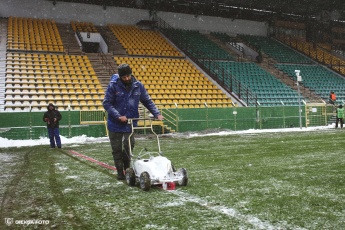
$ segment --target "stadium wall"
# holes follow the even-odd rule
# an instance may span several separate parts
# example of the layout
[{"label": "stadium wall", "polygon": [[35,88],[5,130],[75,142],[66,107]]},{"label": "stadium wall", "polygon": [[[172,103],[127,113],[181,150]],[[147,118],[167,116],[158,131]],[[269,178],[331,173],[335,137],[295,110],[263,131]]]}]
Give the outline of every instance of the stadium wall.
[{"label": "stadium wall", "polygon": [[[29,139],[38,139],[41,137],[47,137],[47,131],[46,124],[43,120],[43,112],[2,112],[0,115],[1,124],[0,125],[0,137],[14,140]],[[106,136],[106,130],[104,124],[100,124],[80,125],[80,111],[60,111],[63,119],[59,122],[60,128],[60,133],[62,136],[69,137],[85,135],[91,137],[102,137]]]},{"label": "stadium wall", "polygon": [[[299,119],[298,106],[287,106],[283,107],[261,107],[257,108],[253,107],[223,108],[197,108],[163,109],[162,113],[166,118],[163,124],[178,132],[188,132],[210,130],[237,130],[260,129],[286,128],[299,127]],[[42,112],[12,112],[8,113],[4,112],[0,114],[1,125],[0,123],[0,137],[14,140],[29,139],[38,139],[41,137],[47,137],[47,132]],[[63,118],[60,122],[60,132],[62,136],[69,137],[85,135],[89,137],[102,137],[106,136],[105,124],[94,124],[82,125],[80,121],[80,111],[61,111]],[[321,113],[319,121],[313,123],[314,126],[326,125]],[[303,127],[306,126],[305,112],[303,111],[302,115]]]},{"label": "stadium wall", "polygon": [[[243,130],[254,129],[263,129],[286,128],[299,127],[299,119],[298,106],[289,106],[283,107],[261,107],[255,108],[255,107],[207,108],[183,109],[179,109],[174,111],[178,118],[176,124],[173,128],[179,132],[200,131],[211,129]],[[301,113],[303,127],[307,126],[306,125],[305,113]],[[321,126],[321,121],[320,124],[316,124]],[[164,116],[164,109],[163,114]]]},{"label": "stadium wall", "polygon": [[[145,10],[128,8],[107,6],[105,10],[103,6],[77,3],[62,2],[58,1],[54,6],[51,1],[41,0],[18,0],[4,1],[0,1],[0,17],[10,17],[10,16],[31,18],[50,19],[60,23],[69,23],[72,21],[91,22],[97,25],[104,26],[108,24],[123,24],[134,25],[141,20],[147,20],[150,18],[149,11]],[[254,21],[224,18],[198,15],[198,16],[186,14],[166,12],[157,12],[158,16],[175,28],[214,32],[222,32],[230,34],[243,34],[265,36],[267,35],[268,25],[264,22],[258,22]]]}]

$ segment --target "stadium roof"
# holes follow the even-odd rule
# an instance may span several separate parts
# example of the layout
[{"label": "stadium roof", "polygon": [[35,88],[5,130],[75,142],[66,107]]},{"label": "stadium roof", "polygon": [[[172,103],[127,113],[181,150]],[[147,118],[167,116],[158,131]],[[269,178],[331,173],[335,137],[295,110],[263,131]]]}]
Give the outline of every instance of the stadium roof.
[{"label": "stadium roof", "polygon": [[345,21],[345,0],[257,0],[120,0],[116,1],[110,0],[56,0],[58,1],[75,2],[108,6],[118,6],[145,9],[159,11],[165,11],[185,13],[197,15],[202,15],[217,16],[238,19],[246,19],[264,21],[274,18],[283,19],[290,19],[302,20],[306,18],[326,21],[328,20]]}]

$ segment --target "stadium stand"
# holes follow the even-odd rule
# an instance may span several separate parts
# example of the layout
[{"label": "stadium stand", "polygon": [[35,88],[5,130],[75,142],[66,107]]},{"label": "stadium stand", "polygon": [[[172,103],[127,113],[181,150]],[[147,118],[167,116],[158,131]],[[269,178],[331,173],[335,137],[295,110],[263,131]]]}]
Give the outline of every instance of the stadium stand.
[{"label": "stadium stand", "polygon": [[215,37],[216,37],[224,43],[230,42],[231,41],[235,39],[229,36],[229,35],[225,33],[215,32],[211,32],[210,34]]},{"label": "stadium stand", "polygon": [[299,53],[290,48],[283,45],[269,37],[254,36],[246,35],[240,35],[239,37],[245,41],[248,45],[252,47],[256,50],[261,50],[262,52],[276,60],[279,63],[297,63],[312,64],[312,61]]},{"label": "stadium stand", "polygon": [[[6,62],[6,81],[5,104],[5,111],[21,110],[30,107],[34,110],[46,109],[47,102],[52,102],[56,104],[60,110],[75,109],[79,109],[82,107],[85,109],[90,109],[94,107],[102,110],[101,101],[104,91],[88,60],[87,56],[64,55],[52,54],[24,53],[12,53],[8,52]],[[87,103],[83,103],[86,97]]]},{"label": "stadium stand", "polygon": [[[297,91],[291,88],[255,63],[249,62],[237,62],[233,59],[227,60],[223,56],[213,55],[209,55],[206,51],[203,56],[194,51],[190,52],[195,60],[198,60],[199,64],[215,77],[215,80],[231,91],[239,96],[249,94],[262,106],[298,105],[298,96]],[[195,31],[183,31],[184,37],[193,37],[193,41],[202,47],[205,40],[206,42],[205,47],[212,42],[204,36],[198,36],[203,38],[201,40],[196,40]],[[217,37],[224,42],[228,42],[230,38],[229,36],[223,33],[212,33],[213,36]],[[309,62],[311,61],[296,52],[291,50],[286,52],[298,57],[305,62]],[[256,103],[249,99],[244,102],[249,106],[255,106]],[[308,101],[308,99],[301,96],[302,100]],[[181,42],[186,41],[186,39],[182,39]],[[286,50],[290,50],[289,48],[285,47]],[[186,49],[190,49],[188,45]],[[184,43],[180,46],[183,47]],[[287,53],[286,56],[290,56]],[[245,97],[242,97],[244,101]]]},{"label": "stadium stand", "polygon": [[330,44],[320,43],[315,44],[298,39],[289,37],[287,36],[279,35],[281,36],[277,36],[277,39],[303,53],[311,58],[316,61],[330,67],[334,70],[344,75],[345,73],[345,60],[332,54],[332,48]]},{"label": "stadium stand", "polygon": [[205,58],[222,60],[235,61],[235,57],[234,57],[223,49],[217,44],[208,39],[205,35],[201,34],[199,31],[191,30],[174,29],[168,28],[170,29],[164,29],[163,32],[168,35],[169,38],[186,52],[190,55],[195,56],[199,58]]},{"label": "stadium stand", "polygon": [[83,22],[71,21],[71,24],[73,31],[86,32],[94,33],[98,32],[97,28],[95,26],[92,22]]},{"label": "stadium stand", "polygon": [[[297,92],[286,85],[280,81],[271,74],[266,71],[256,64],[249,62],[229,62],[213,61],[211,62],[206,62],[204,63],[212,72],[217,73],[220,68],[225,71],[228,77],[223,80],[228,84],[231,84],[231,80],[230,76],[233,77],[249,88],[257,95],[257,99],[262,106],[279,106],[283,104],[286,105],[298,105],[298,96]],[[305,98],[301,97],[302,100],[306,100]]]},{"label": "stadium stand", "polygon": [[[136,77],[144,83],[155,103],[161,107],[169,108],[173,108],[177,105],[184,108],[194,108],[205,107],[205,101],[209,107],[228,107],[233,105],[232,100],[221,90],[215,85],[190,62],[184,58],[182,54],[163,37],[157,31],[140,29],[134,26],[109,25],[109,27],[120,42],[127,51],[129,55],[128,57],[115,57],[116,64],[126,63],[130,64]],[[135,56],[146,56],[144,57],[133,57]],[[134,39],[129,38],[134,37]]]},{"label": "stadium stand", "polygon": [[53,20],[25,18],[9,17],[8,19],[8,23],[7,44],[8,50],[17,51],[37,51],[62,52],[64,51],[63,46],[59,32],[54,21]]},{"label": "stadium stand", "polygon": [[285,73],[291,77],[296,78],[295,70],[301,70],[300,75],[302,76],[303,84],[316,92],[323,100],[327,102],[329,97],[330,92],[333,91],[336,93],[338,102],[345,101],[345,98],[343,93],[345,90],[345,79],[336,74],[324,67],[319,65],[311,65],[289,64],[278,64],[280,63],[274,65]]},{"label": "stadium stand", "polygon": [[[211,107],[227,107],[235,105],[228,94],[214,82],[222,82],[232,86],[235,80],[252,91],[261,106],[297,105],[298,99],[297,92],[279,80],[273,75],[255,63],[249,62],[237,62],[235,57],[219,45],[209,39],[206,35],[194,30],[166,29],[161,30],[173,43],[168,40],[156,29],[142,29],[133,25],[119,25],[111,24],[106,27],[123,47],[128,54],[116,56],[112,60],[116,64],[126,63],[130,64],[136,77],[143,82],[155,103],[161,107],[173,108],[177,105],[183,108],[195,108],[204,107],[205,103]],[[72,109],[77,110],[103,109],[102,104],[104,90],[88,57],[84,55],[66,55],[55,22],[51,20],[9,17],[8,22],[8,50],[6,60],[6,76],[5,111],[20,111],[28,107],[37,110],[45,109],[47,102],[53,102],[62,110]],[[261,50],[276,62],[275,67],[293,78],[295,77],[294,68],[301,69],[304,80],[303,85],[315,91],[319,96],[325,100],[331,90],[337,92],[340,100],[345,99],[341,96],[344,89],[340,86],[344,83],[342,78],[323,68],[319,69],[311,59],[271,38],[245,35],[240,35],[239,38],[256,50]],[[281,39],[282,42],[320,62],[330,66],[342,74],[345,69],[345,61],[330,54],[331,48],[328,44],[319,44],[316,48],[311,44],[301,41]],[[70,21],[73,31],[88,32],[97,32],[96,27],[90,22],[82,22]],[[224,33],[211,33],[224,43],[233,38]],[[213,80],[205,74],[211,74],[219,78]],[[326,77],[331,82],[321,83]],[[194,62],[189,61],[185,55],[191,58]],[[308,102],[308,98],[301,98]],[[201,64],[197,67],[194,63]],[[221,78],[219,72],[223,73]]]},{"label": "stadium stand", "polygon": [[192,63],[185,59],[167,58],[143,57],[115,57],[116,64],[127,63],[132,66],[133,73],[139,80],[143,82],[154,102],[158,105],[167,108],[174,108],[176,103],[179,107],[186,108],[195,108],[204,107],[205,102],[211,107],[228,107],[232,106],[232,100],[196,68]]},{"label": "stadium stand", "polygon": [[122,45],[126,50],[129,55],[153,56],[182,57],[182,54],[174,47],[163,37],[161,35],[158,31],[150,30],[142,30],[135,26],[123,25],[117,25],[111,24],[113,25],[108,25],[109,28],[113,33]]}]

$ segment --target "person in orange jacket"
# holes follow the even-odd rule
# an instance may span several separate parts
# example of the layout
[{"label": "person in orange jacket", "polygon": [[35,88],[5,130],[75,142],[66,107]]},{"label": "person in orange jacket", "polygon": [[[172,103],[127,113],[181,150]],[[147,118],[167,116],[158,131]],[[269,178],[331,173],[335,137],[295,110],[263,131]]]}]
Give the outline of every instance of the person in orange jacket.
[{"label": "person in orange jacket", "polygon": [[329,103],[333,105],[335,104],[336,100],[336,94],[332,91],[329,96]]}]

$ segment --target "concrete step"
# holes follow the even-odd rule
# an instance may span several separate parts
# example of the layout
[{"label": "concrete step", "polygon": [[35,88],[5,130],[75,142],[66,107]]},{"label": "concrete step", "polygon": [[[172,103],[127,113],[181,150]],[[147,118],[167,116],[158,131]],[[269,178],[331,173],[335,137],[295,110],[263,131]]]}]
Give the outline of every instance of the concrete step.
[{"label": "concrete step", "polygon": [[58,29],[61,37],[61,39],[66,49],[66,51],[64,51],[70,55],[82,55],[84,54],[80,48],[80,47],[75,37],[75,33],[72,28],[73,27],[69,24],[56,23]]}]

